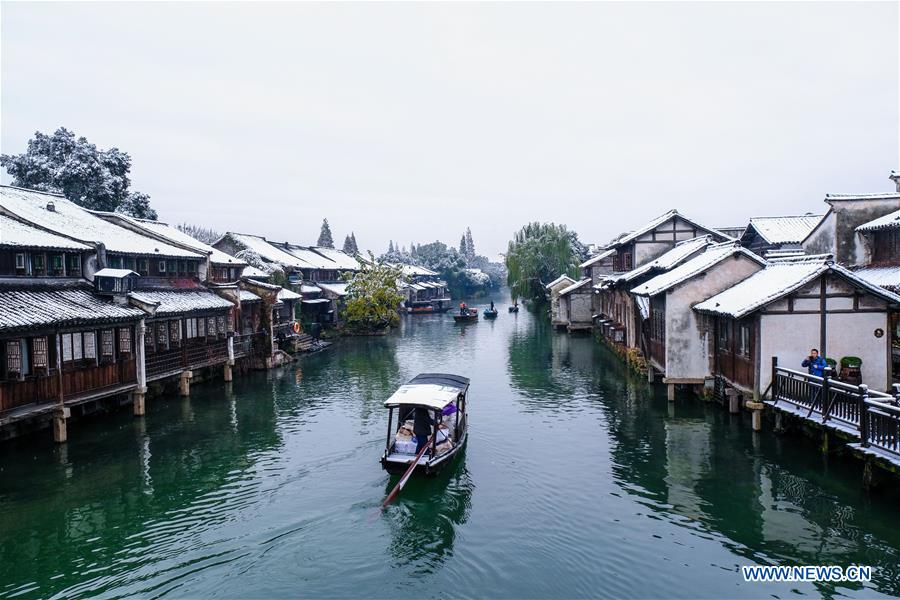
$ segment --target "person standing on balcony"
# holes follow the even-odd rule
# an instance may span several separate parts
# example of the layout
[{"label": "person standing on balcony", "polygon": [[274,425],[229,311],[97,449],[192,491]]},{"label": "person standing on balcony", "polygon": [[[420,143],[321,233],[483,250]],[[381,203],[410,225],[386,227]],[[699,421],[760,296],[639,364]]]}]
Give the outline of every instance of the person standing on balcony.
[{"label": "person standing on balcony", "polygon": [[807,367],[809,374],[820,377],[824,376],[824,371],[828,366],[826,360],[820,356],[817,349],[813,348],[810,352],[809,356],[804,359],[802,363],[802,367]]}]

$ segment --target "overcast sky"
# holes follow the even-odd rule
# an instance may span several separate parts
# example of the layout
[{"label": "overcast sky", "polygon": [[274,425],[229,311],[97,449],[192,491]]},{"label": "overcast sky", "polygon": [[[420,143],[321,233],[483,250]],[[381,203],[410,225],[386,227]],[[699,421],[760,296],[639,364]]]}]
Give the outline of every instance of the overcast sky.
[{"label": "overcast sky", "polygon": [[2,8],[2,114],[0,141],[4,153],[22,152],[33,133],[65,126],[102,147],[116,146],[133,156],[133,189],[149,193],[162,221],[192,223],[305,244],[315,243],[323,216],[329,218],[337,245],[352,229],[361,247],[384,251],[390,238],[405,244],[441,240],[456,246],[466,225],[471,227],[478,252],[496,257],[516,229],[531,220],[564,222],[587,243],[602,242],[673,207],[710,226],[740,225],[755,215],[824,212],[824,193],[890,191],[889,170],[898,167],[898,3],[765,3],[393,4],[85,4],[3,3]]}]

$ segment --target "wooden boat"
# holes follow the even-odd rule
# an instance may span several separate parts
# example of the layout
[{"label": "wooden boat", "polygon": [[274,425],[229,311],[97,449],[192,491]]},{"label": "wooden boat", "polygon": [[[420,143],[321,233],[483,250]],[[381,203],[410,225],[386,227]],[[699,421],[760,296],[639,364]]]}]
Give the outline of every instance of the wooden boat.
[{"label": "wooden boat", "polygon": [[[386,447],[380,461],[384,469],[391,473],[405,473],[416,458],[416,440],[405,433],[412,428],[414,409],[426,409],[438,425],[437,434],[433,431],[431,438],[431,446],[416,464],[415,472],[431,475],[450,463],[465,445],[467,438],[467,396],[470,380],[466,377],[442,373],[421,373],[399,388],[384,404],[389,409]],[[395,410],[399,414],[396,425],[393,418]]]},{"label": "wooden boat", "polygon": [[516,313],[520,310],[519,309],[518,305],[508,306],[508,312],[511,313]]},{"label": "wooden boat", "polygon": [[410,314],[426,314],[435,312],[435,307],[429,302],[415,302],[406,310]]},{"label": "wooden boat", "polygon": [[462,314],[453,315],[454,320],[458,323],[462,323],[475,322],[478,320],[478,312],[475,310],[468,310]]},{"label": "wooden boat", "polygon": [[483,313],[485,318],[488,319],[493,319],[497,318],[499,312],[495,309],[491,310],[492,309],[485,309]]}]

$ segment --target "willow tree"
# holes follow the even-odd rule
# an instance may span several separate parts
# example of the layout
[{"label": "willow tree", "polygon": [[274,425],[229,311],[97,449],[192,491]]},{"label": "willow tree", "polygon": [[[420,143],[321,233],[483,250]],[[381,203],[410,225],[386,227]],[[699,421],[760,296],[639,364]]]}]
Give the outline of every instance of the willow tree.
[{"label": "willow tree", "polygon": [[579,242],[576,233],[567,229],[564,225],[533,222],[520,229],[509,243],[505,259],[507,270],[507,281],[514,301],[520,298],[540,301],[546,298],[545,285],[563,274],[578,278],[578,266],[586,254],[584,246]]}]

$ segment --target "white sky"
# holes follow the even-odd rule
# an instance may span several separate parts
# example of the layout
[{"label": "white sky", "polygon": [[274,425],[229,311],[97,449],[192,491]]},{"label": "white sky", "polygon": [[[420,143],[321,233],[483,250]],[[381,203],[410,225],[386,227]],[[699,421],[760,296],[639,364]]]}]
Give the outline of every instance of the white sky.
[{"label": "white sky", "polygon": [[741,225],[754,215],[824,212],[824,193],[890,191],[889,170],[898,167],[898,3],[763,3],[391,4],[108,4],[3,3],[0,18],[1,145],[3,153],[20,153],[36,129],[48,133],[63,125],[102,147],[117,146],[133,155],[133,189],[148,193],[162,220],[260,234],[275,240],[314,244],[323,216],[329,219],[337,246],[352,229],[362,247],[382,252],[391,238],[405,244],[441,240],[455,246],[466,226],[471,226],[478,251],[496,257],[516,229],[531,220],[564,222],[586,242],[603,242],[673,207],[710,226]]}]

